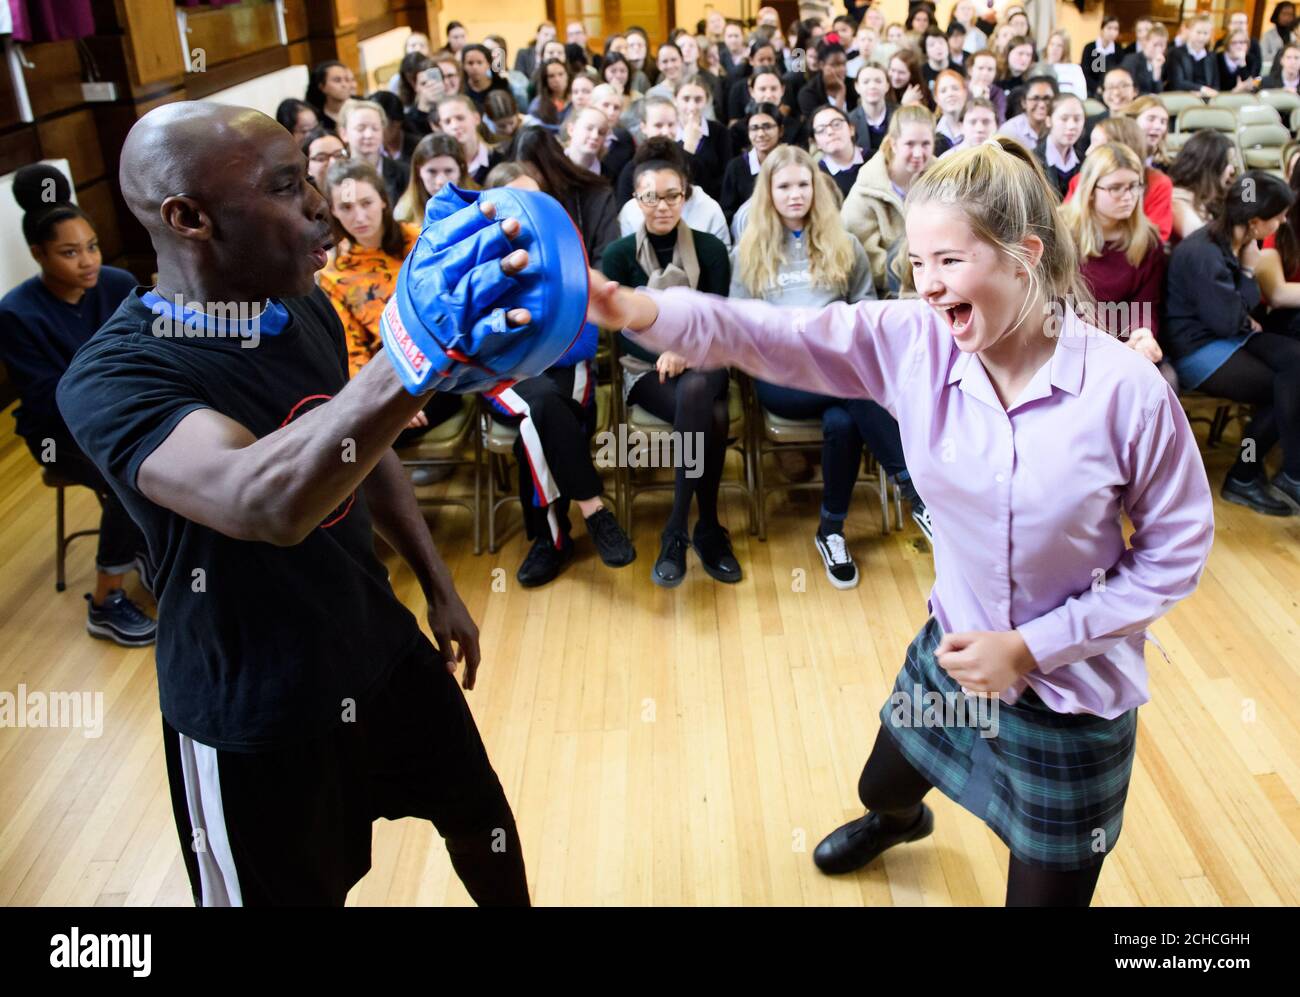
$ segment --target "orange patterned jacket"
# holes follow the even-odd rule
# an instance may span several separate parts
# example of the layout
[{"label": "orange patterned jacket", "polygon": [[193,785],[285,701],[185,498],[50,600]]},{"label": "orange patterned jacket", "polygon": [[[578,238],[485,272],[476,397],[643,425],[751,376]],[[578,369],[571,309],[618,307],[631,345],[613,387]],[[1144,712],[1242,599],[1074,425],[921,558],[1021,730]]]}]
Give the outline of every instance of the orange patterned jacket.
[{"label": "orange patterned jacket", "polygon": [[401,259],[384,252],[382,248],[373,249],[357,246],[349,240],[343,243],[335,257],[318,275],[319,285],[329,298],[341,320],[345,332],[350,376],[355,376],[382,346],[379,329],[380,316],[395,287],[402,262],[410,252],[419,236],[420,228],[412,224],[401,224],[406,245]]}]

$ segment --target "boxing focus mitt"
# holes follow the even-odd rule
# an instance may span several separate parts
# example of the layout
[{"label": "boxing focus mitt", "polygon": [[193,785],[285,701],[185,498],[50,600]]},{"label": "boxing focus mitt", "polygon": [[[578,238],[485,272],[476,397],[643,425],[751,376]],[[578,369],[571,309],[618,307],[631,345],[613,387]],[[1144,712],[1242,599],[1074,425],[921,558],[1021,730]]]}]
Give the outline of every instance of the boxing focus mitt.
[{"label": "boxing focus mitt", "polygon": [[[589,292],[586,250],[580,233],[558,200],[539,192],[502,188],[483,192],[467,191],[448,183],[429,201],[422,234],[401,268],[395,291],[381,317],[380,330],[385,350],[409,393],[419,395],[431,390],[464,393],[488,390],[502,382],[539,375],[564,354],[579,336],[585,321]],[[512,277],[502,271],[501,260],[519,248],[530,254],[526,268]],[[510,327],[505,313],[516,308],[528,309],[530,320],[526,325]],[[520,221],[520,234],[513,240],[506,239],[500,224],[509,217]],[[484,202],[495,204],[495,219],[489,221],[479,207]]]}]

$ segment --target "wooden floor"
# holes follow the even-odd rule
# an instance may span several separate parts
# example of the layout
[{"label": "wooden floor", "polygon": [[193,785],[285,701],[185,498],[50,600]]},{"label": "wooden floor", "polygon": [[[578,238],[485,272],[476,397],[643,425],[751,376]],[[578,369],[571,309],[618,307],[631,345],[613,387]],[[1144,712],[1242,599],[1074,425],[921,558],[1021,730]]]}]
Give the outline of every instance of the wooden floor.
[{"label": "wooden floor", "polygon": [[[859,813],[855,785],[907,642],[923,621],[933,562],[914,525],[883,539],[868,493],[858,494],[849,537],[863,575],[858,589],[842,593],[829,586],[811,541],[817,518],[814,500],[775,500],[768,543],[745,534],[742,506],[732,499],[725,512],[746,578],[737,587],[714,584],[692,559],[687,581],[675,591],[658,590],[648,578],[666,505],[657,497],[638,505],[636,563],[619,571],[604,568],[581,536],[578,558],[554,585],[526,592],[513,581],[524,547],[517,532],[497,556],[473,556],[466,512],[440,510],[431,517],[434,535],[483,634],[484,665],[470,702],[519,821],[535,904],[977,905],[1002,903],[1007,850],[980,822],[935,793],[936,833],[854,876],[832,879],[817,874],[809,855],[822,834]],[[1137,758],[1122,837],[1101,876],[1096,902],[1102,905],[1296,905],[1300,896],[1300,519],[1272,520],[1217,502],[1218,540],[1199,592],[1153,628],[1171,660],[1150,649],[1152,703],[1142,708]],[[102,737],[91,739],[76,730],[0,729],[0,904],[167,905],[191,903],[166,791],[152,650],[122,650],[85,635],[83,594],[92,580],[93,539],[72,554],[68,592],[54,593],[53,500],[25,449],[8,435],[0,452],[0,690],[102,690],[107,713]],[[373,870],[351,893],[351,904],[469,904],[430,825],[410,820],[375,824]],[[73,527],[95,524],[97,510],[87,490],[70,492]],[[420,594],[408,571],[398,568],[394,587],[414,610]],[[1230,458],[1224,446],[1207,455],[1216,488]]]}]

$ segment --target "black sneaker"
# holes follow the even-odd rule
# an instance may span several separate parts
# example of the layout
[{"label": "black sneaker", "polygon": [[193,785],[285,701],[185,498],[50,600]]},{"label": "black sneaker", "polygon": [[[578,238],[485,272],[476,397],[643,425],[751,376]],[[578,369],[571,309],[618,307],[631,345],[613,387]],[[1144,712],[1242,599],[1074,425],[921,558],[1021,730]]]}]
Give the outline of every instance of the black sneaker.
[{"label": "black sneaker", "polygon": [[1300,513],[1300,481],[1296,481],[1284,472],[1280,472],[1271,480],[1271,485],[1296,511]]},{"label": "black sneaker", "polygon": [[586,528],[604,564],[611,567],[620,567],[632,563],[636,557],[636,551],[629,538],[608,509],[603,507],[585,519]]},{"label": "black sneaker", "polygon": [[690,545],[689,537],[682,530],[663,533],[659,556],[652,571],[652,580],[661,587],[672,588],[682,583],[686,573],[686,552]]},{"label": "black sneaker", "polygon": [[100,607],[93,605],[91,593],[85,595],[88,604],[87,631],[94,637],[110,640],[124,647],[141,647],[155,643],[157,623],[126,596],[122,589],[112,589]]},{"label": "black sneaker", "polygon": [[157,596],[155,584],[155,573],[146,556],[142,555],[137,555],[134,561],[134,565],[140,580],[141,585],[150,596],[156,600]]},{"label": "black sneaker", "polygon": [[697,523],[694,531],[693,546],[706,572],[717,581],[732,584],[742,580],[742,572],[729,541],[728,531],[721,525],[702,527]]},{"label": "black sneaker", "polygon": [[524,587],[538,587],[555,579],[563,567],[573,556],[573,542],[566,536],[563,546],[557,549],[549,536],[540,536],[534,542],[529,552],[517,573],[517,581]]},{"label": "black sneaker", "polygon": [[899,843],[916,841],[933,833],[934,817],[931,809],[922,802],[921,811],[911,828],[898,832],[886,832],[881,828],[879,814],[872,813],[844,825],[832,832],[817,845],[813,856],[814,862],[823,873],[835,875],[854,871],[867,865],[887,849]]},{"label": "black sneaker", "polygon": [[859,573],[855,563],[848,551],[844,535],[840,532],[830,532],[825,534],[818,532],[815,536],[815,545],[823,560],[827,575],[832,585],[838,589],[850,589],[856,587],[859,581]]},{"label": "black sneaker", "polygon": [[1265,478],[1258,477],[1246,482],[1238,481],[1229,475],[1224,481],[1220,494],[1225,501],[1247,507],[1258,514],[1281,517],[1294,516],[1295,510],[1282,492],[1278,492]]}]

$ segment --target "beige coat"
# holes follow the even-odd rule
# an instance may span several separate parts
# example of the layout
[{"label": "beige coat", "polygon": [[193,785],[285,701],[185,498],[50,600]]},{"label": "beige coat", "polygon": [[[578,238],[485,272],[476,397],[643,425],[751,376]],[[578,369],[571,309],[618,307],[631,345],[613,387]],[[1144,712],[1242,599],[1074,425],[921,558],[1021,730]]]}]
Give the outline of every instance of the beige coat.
[{"label": "beige coat", "polygon": [[860,241],[867,255],[877,293],[882,296],[887,292],[886,257],[892,244],[904,234],[903,206],[902,201],[895,192],[888,174],[883,153],[878,152],[863,165],[842,207],[841,217],[848,231]]}]

